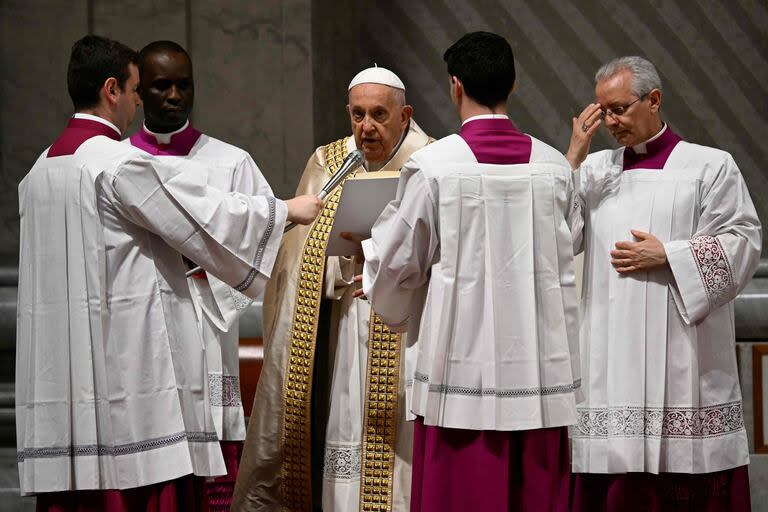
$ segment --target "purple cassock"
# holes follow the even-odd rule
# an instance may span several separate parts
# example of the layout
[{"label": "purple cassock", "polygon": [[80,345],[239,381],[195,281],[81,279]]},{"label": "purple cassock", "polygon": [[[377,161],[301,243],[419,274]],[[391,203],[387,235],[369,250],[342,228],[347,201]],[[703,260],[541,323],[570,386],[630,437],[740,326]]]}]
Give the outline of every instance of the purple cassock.
[{"label": "purple cassock", "polygon": [[[566,427],[516,431],[490,431],[446,428],[424,425],[423,418],[418,417],[414,425],[411,512],[492,511],[522,510],[527,511],[568,511],[569,483],[569,447]],[[504,165],[530,163],[532,142],[529,135],[521,133],[509,118],[475,118],[464,123],[459,134],[469,147],[479,163]]]},{"label": "purple cassock", "polygon": [[164,144],[160,143],[156,140],[155,136],[147,132],[143,127],[130,137],[130,141],[132,145],[156,156],[187,156],[190,152],[202,134],[189,123],[185,129],[172,135],[169,144]]},{"label": "purple cassock", "polygon": [[[653,474],[649,473],[600,474],[588,473],[574,473],[572,480],[572,511],[577,512],[605,511],[610,512],[626,511],[659,512],[672,512],[684,510],[707,512],[748,512],[751,508],[748,470],[746,465],[724,471],[700,474],[670,473]],[[658,137],[638,146],[625,148],[622,168],[626,171],[636,169],[663,169],[674,148],[682,139],[667,126]]]},{"label": "purple cassock", "polygon": [[645,143],[638,146],[626,148],[623,155],[623,166],[624,170],[641,169],[663,169],[666,162],[675,147],[682,139],[666,125],[659,136]]},{"label": "purple cassock", "polygon": [[74,154],[79,147],[85,142],[90,139],[97,136],[105,136],[115,140],[120,140],[119,133],[106,124],[92,120],[72,117],[69,121],[65,129],[49,148],[47,155],[48,158],[70,155]]}]

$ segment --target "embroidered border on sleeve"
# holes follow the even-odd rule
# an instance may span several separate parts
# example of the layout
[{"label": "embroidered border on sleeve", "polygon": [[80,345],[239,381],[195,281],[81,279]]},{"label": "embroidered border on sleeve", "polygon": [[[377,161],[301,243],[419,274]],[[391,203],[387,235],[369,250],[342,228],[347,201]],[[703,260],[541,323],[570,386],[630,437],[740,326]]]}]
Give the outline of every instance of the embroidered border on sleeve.
[{"label": "embroidered border on sleeve", "polygon": [[254,300],[241,293],[232,288],[228,288],[236,311],[241,311],[247,308]]},{"label": "embroidered border on sleeve", "polygon": [[653,408],[631,407],[591,408],[577,408],[578,422],[572,429],[572,437],[604,438],[615,437],[619,438],[636,437],[671,438],[707,438],[727,435],[743,430],[744,426],[741,401],[700,408]]},{"label": "embroidered border on sleeve", "polygon": [[267,201],[269,209],[268,220],[268,224],[257,248],[254,264],[254,268],[260,268],[264,251],[274,229],[276,218],[276,199],[272,196],[267,196]]},{"label": "embroidered border on sleeve", "polygon": [[261,264],[265,247],[273,232],[276,219],[276,199],[271,196],[267,196],[267,201],[269,209],[267,228],[258,245],[253,265],[254,268],[251,269],[246,277],[241,283],[234,287],[236,291],[241,292],[247,289],[255,279]]},{"label": "embroidered border on sleeve", "polygon": [[355,480],[360,478],[361,466],[361,446],[344,446],[334,447],[326,445],[323,470],[323,474],[326,479],[347,480]]},{"label": "embroidered border on sleeve", "polygon": [[210,402],[212,406],[227,407],[238,407],[242,406],[239,376],[223,375],[215,373],[210,373],[208,377]]},{"label": "embroidered border on sleeve", "polygon": [[715,305],[734,283],[733,275],[723,248],[718,239],[712,236],[698,236],[690,240],[689,244],[703,284],[707,294],[710,305]]}]

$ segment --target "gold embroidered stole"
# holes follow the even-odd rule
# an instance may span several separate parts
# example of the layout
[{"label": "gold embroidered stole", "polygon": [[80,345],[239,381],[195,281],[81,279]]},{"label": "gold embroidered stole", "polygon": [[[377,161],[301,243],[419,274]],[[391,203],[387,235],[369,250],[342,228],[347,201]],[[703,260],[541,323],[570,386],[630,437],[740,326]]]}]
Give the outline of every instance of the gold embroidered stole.
[{"label": "gold embroidered stole", "polygon": [[[342,188],[340,185],[328,198],[323,209],[311,228],[302,250],[295,302],[287,369],[283,386],[284,404],[284,414],[282,426],[282,493],[285,510],[298,512],[312,510],[311,457],[311,408],[312,380],[320,305],[322,297],[326,247]],[[332,175],[340,168],[347,153],[347,137],[325,146],[326,170]]]},{"label": "gold embroidered stole", "polygon": [[[287,369],[283,386],[284,410],[281,441],[283,446],[282,493],[285,511],[309,511],[312,507],[311,458],[311,409],[312,381],[320,304],[322,299],[327,244],[344,182],[329,196],[321,213],[310,229],[302,251],[294,310]],[[397,423],[397,396],[400,366],[399,336],[391,332],[372,311],[369,329],[363,440],[361,472],[360,510],[391,510],[395,444]],[[325,146],[326,170],[331,176],[340,168],[347,153],[347,137]]]},{"label": "gold embroidered stole", "polygon": [[392,511],[395,453],[398,420],[398,392],[400,375],[401,335],[391,332],[372,309],[369,327],[366,381],[366,397],[364,407],[363,443],[361,459],[360,511]]}]

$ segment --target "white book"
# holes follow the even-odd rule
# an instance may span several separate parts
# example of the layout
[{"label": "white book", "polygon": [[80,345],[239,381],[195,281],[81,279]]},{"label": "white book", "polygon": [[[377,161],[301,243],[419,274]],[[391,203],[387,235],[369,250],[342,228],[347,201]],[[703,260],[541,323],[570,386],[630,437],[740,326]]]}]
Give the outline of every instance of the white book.
[{"label": "white book", "polygon": [[360,174],[348,179],[344,184],[332,229],[329,238],[326,252],[326,256],[350,256],[356,254],[359,250],[358,244],[341,238],[340,233],[347,232],[369,238],[374,224],[383,210],[395,197],[399,179],[399,172],[393,171],[380,171]]}]

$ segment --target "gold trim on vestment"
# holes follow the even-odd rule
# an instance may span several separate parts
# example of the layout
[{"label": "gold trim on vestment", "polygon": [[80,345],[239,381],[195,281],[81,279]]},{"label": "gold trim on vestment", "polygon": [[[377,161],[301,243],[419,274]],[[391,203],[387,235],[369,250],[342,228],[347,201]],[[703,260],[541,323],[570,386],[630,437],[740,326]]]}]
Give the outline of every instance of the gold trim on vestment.
[{"label": "gold trim on vestment", "polygon": [[[323,210],[311,228],[302,250],[294,311],[288,362],[283,386],[284,412],[281,441],[283,446],[282,489],[284,509],[288,511],[309,511],[312,507],[311,458],[311,408],[312,380],[320,305],[322,297],[326,247],[342,188],[341,184],[326,200]],[[347,137],[332,143],[325,147],[326,163],[325,169],[332,175],[340,168],[347,153]]]},{"label": "gold trim on vestment", "polygon": [[365,402],[364,407],[363,441],[361,461],[360,512],[388,512],[392,510],[393,484],[398,417],[398,391],[400,375],[401,336],[391,331],[372,309],[369,328]]},{"label": "gold trim on vestment", "polygon": [[[312,509],[311,454],[311,412],[312,380],[319,314],[322,297],[328,238],[332,227],[343,184],[330,195],[320,215],[311,228],[302,251],[294,310],[288,361],[283,388],[284,410],[281,441],[283,446],[282,491],[284,509],[288,511],[307,511]],[[363,424],[363,442],[361,460],[360,511],[390,511],[392,507],[394,456],[398,417],[398,391],[400,372],[400,336],[390,331],[372,310],[369,328],[365,402]],[[348,152],[347,137],[325,146],[326,170],[331,176],[340,168]]]}]

